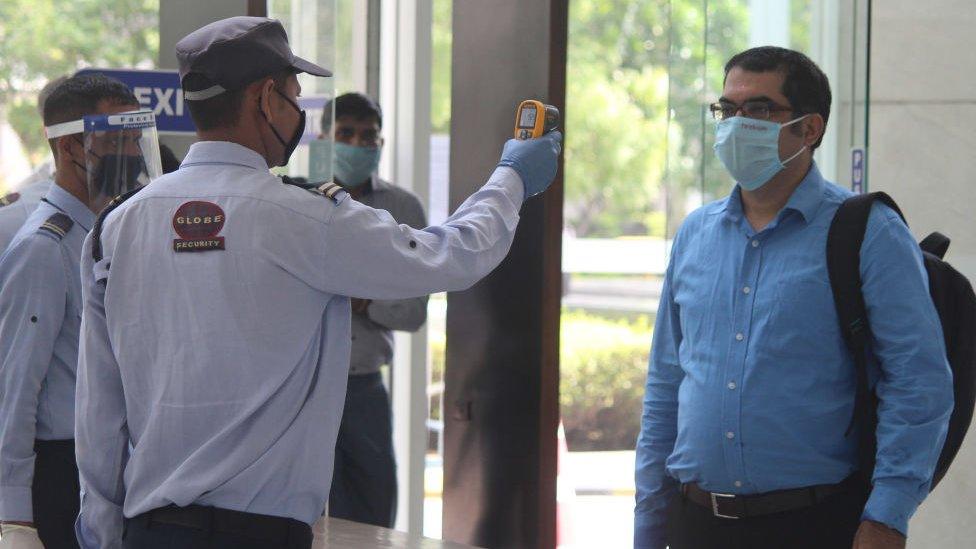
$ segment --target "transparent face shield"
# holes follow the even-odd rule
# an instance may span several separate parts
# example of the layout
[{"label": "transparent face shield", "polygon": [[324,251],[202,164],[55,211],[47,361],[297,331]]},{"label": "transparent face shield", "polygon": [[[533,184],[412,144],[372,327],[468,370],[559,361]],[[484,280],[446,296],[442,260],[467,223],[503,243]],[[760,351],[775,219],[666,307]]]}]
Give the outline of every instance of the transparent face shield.
[{"label": "transparent face shield", "polygon": [[149,110],[126,113],[84,116],[84,147],[86,162],[87,184],[90,203],[97,212],[115,197],[146,185],[162,174],[158,136],[153,113]]}]

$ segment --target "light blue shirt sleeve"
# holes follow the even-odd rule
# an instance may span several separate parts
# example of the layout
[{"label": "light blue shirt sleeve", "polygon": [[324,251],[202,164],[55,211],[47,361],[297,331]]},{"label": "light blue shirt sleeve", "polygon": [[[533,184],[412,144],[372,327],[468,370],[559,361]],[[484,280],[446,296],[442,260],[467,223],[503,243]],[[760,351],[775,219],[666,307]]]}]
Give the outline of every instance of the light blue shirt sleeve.
[{"label": "light blue shirt sleeve", "polygon": [[113,354],[106,324],[104,298],[107,269],[105,265],[92,263],[92,239],[90,235],[85,241],[82,253],[82,292],[84,303],[81,333],[75,404],[77,461],[82,492],[81,509],[76,525],[76,533],[82,549],[104,549],[121,547],[123,524],[123,506],[125,494],[123,474],[128,455],[129,432],[125,421],[126,414],[122,383],[118,365]]},{"label": "light blue shirt sleeve", "polygon": [[34,471],[34,448],[39,396],[53,358],[55,342],[62,326],[66,308],[68,280],[59,244],[54,238],[42,233],[34,233],[17,240],[0,261],[0,339],[3,343],[0,347],[0,520],[33,522],[31,490]]},{"label": "light blue shirt sleeve", "polygon": [[640,434],[637,441],[636,460],[636,500],[634,530],[634,547],[641,549],[662,549],[666,548],[665,529],[665,518],[668,506],[677,491],[677,482],[666,474],[665,463],[674,448],[677,432],[678,390],[684,374],[679,363],[679,349],[682,338],[678,307],[672,294],[672,284],[674,257],[678,252],[677,240],[673,248],[671,263],[666,273],[656,320],[644,400]]},{"label": "light blue shirt sleeve", "polygon": [[[368,307],[366,313],[369,319],[386,329],[413,332],[417,331],[426,322],[427,314],[428,296],[401,300],[381,300],[373,301]],[[427,225],[426,216],[422,206],[417,198],[411,194],[404,193],[390,206],[387,210],[398,222],[419,230]],[[369,206],[378,207],[374,203]]]},{"label": "light blue shirt sleeve", "polygon": [[941,324],[929,295],[928,280],[919,248],[905,224],[889,208],[876,205],[872,213],[861,254],[863,290],[873,339],[871,346],[880,363],[882,373],[875,389],[879,399],[878,447],[871,494],[864,511],[863,518],[883,523],[907,535],[908,521],[928,493],[933,472],[946,436],[948,420],[953,408],[952,377],[947,361]]},{"label": "light blue shirt sleeve", "polygon": [[321,225],[318,235],[324,246],[317,254],[307,254],[308,246],[301,242],[283,242],[270,235],[266,248],[275,255],[274,261],[313,287],[332,294],[375,300],[417,297],[440,291],[459,291],[469,287],[492,271],[508,253],[514,237],[524,193],[522,181],[513,169],[497,168],[486,184],[466,200],[443,224],[420,230],[398,223],[388,212],[371,208],[346,197],[337,205],[328,225]]}]

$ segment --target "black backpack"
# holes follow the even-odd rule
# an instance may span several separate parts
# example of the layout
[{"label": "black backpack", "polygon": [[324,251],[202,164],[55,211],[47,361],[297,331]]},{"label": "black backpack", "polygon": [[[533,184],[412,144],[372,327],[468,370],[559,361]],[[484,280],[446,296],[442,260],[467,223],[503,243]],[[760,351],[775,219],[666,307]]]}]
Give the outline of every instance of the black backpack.
[{"label": "black backpack", "polygon": [[[904,220],[904,216],[891,197],[881,192],[853,196],[846,200],[837,211],[829,230],[826,249],[828,271],[843,337],[854,358],[857,380],[857,389],[854,414],[847,431],[848,436],[856,423],[860,430],[859,453],[861,472],[869,480],[874,469],[878,400],[868,385],[866,352],[870,333],[860,279],[860,250],[872,205],[877,200],[889,206]],[[930,293],[943,328],[948,361],[952,370],[955,402],[948,426],[948,434],[940,455],[931,485],[933,489],[944,476],[961,445],[971,422],[976,401],[976,296],[969,281],[943,259],[950,243],[949,238],[935,231],[920,243],[929,280]]]}]

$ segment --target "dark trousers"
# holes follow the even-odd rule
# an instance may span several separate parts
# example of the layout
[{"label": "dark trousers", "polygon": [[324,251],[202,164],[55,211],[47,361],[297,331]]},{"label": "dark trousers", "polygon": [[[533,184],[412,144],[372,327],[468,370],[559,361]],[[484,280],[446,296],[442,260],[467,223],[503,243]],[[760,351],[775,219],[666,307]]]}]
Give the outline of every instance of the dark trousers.
[{"label": "dark trousers", "polygon": [[380,373],[356,376],[350,376],[343,414],[337,440],[333,479],[329,502],[329,516],[384,527],[392,527],[396,516],[397,496],[396,464],[393,449],[390,401]]},{"label": "dark trousers", "polygon": [[79,512],[80,502],[79,476],[75,457],[74,440],[43,441],[37,440],[34,445],[35,457],[32,487],[32,508],[34,520],[40,538],[46,549],[75,549],[79,547],[74,530],[74,525]]},{"label": "dark trousers", "polygon": [[[308,525],[295,520],[256,514],[230,511],[238,528],[228,529],[226,521],[217,521],[216,525],[205,520],[197,527],[166,522],[166,519],[156,520],[153,516],[154,510],[131,519],[126,519],[122,545],[124,549],[310,549],[313,541],[311,529]],[[210,507],[190,506],[198,516],[205,516]],[[269,520],[274,526],[267,525]]]},{"label": "dark trousers", "polygon": [[671,549],[851,549],[854,538],[867,497],[866,490],[858,487],[829,497],[814,506],[786,512],[740,519],[726,519],[713,516],[711,511],[679,495],[674,498],[669,511],[668,524],[668,542]]}]

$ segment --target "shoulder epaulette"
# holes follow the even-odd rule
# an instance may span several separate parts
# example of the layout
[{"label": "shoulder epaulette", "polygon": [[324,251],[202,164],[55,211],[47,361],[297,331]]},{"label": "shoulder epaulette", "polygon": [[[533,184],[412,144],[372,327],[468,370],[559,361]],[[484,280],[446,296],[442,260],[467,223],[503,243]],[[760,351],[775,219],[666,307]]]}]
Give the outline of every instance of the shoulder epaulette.
[{"label": "shoulder epaulette", "polygon": [[0,207],[8,206],[18,201],[20,197],[20,194],[16,192],[13,192],[0,197]]},{"label": "shoulder epaulette", "polygon": [[338,203],[337,194],[344,191],[343,187],[336,183],[332,182],[328,182],[320,186],[313,190],[316,194],[320,194]]},{"label": "shoulder epaulette", "polygon": [[50,216],[38,229],[38,231],[44,231],[54,236],[59,241],[64,238],[73,226],[74,222],[69,216],[61,212],[57,212]]}]

